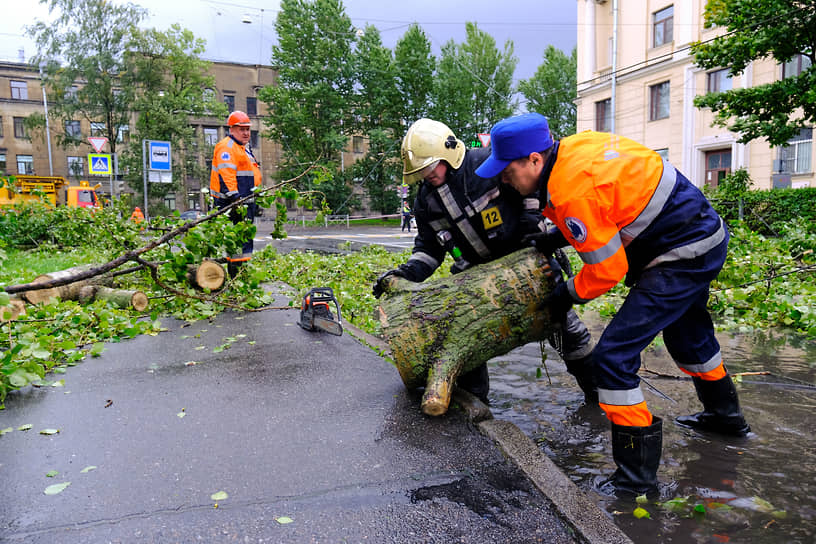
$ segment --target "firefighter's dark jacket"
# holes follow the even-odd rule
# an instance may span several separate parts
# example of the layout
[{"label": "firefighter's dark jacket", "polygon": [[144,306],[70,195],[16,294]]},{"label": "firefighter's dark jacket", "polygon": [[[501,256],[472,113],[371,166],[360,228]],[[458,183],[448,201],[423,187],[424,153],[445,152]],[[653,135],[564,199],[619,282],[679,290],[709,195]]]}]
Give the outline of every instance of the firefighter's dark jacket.
[{"label": "firefighter's dark jacket", "polygon": [[454,243],[471,266],[490,261],[522,248],[522,239],[525,234],[544,231],[545,222],[538,208],[538,194],[523,197],[511,187],[501,182],[499,177],[485,179],[475,175],[475,169],[491,154],[488,148],[467,149],[462,163],[457,170],[449,166],[445,183],[438,187],[422,182],[413,206],[418,230],[411,258],[399,268],[406,279],[417,282],[425,281],[444,261],[446,251],[436,236],[441,231],[449,231]]}]

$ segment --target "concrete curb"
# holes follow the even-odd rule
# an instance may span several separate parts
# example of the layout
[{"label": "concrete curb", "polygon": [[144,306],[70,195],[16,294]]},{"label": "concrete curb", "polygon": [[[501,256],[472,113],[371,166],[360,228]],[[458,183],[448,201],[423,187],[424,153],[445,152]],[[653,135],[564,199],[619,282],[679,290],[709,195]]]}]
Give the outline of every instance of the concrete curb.
[{"label": "concrete curb", "polygon": [[[593,544],[634,544],[606,515],[597,505],[593,502],[515,425],[511,422],[492,419],[492,413],[489,418],[481,421],[474,420],[481,432],[493,440],[502,451],[553,504],[557,512],[576,532],[584,541]],[[344,323],[344,328],[357,340],[378,352],[381,356],[390,357],[390,348],[386,342],[348,323]],[[478,399],[469,395],[457,395],[456,402],[463,405],[464,412],[473,420],[472,414],[482,413],[480,408],[484,406]],[[482,406],[471,406],[467,397],[472,397],[472,402]]]},{"label": "concrete curb", "polygon": [[495,441],[505,454],[536,486],[542,493],[550,499],[559,513],[576,531],[586,541],[592,544],[634,544],[591,500],[546,456],[532,442],[516,425],[506,421],[492,419],[478,423],[479,430]]}]

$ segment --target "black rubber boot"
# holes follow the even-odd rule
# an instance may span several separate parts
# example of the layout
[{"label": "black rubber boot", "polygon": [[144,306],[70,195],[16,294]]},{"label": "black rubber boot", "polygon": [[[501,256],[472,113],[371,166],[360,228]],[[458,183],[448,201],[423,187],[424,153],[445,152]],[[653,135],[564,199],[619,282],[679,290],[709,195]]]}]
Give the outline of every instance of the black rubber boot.
[{"label": "black rubber boot", "polygon": [[697,377],[692,377],[698,396],[705,410],[692,415],[676,417],[676,422],[681,425],[693,428],[697,430],[713,432],[731,436],[744,437],[751,431],[750,427],[742,415],[736,390],[730,375],[726,374],[726,376],[716,381],[707,381]]},{"label": "black rubber boot", "polygon": [[657,492],[657,472],[660,462],[662,447],[662,418],[653,416],[652,425],[645,427],[631,427],[611,424],[613,458],[618,468],[600,487],[602,492],[609,494],[613,494],[619,498],[630,498],[645,494],[653,494]]},{"label": "black rubber boot", "polygon": [[488,404],[489,382],[489,376],[486,362],[478,367],[458,377],[457,381],[457,385],[461,388],[469,392],[480,399],[483,403]]},{"label": "black rubber boot", "polygon": [[586,404],[598,404],[598,396],[597,385],[594,373],[594,367],[591,354],[573,361],[565,361],[567,371],[574,376],[579,386],[584,393]]}]

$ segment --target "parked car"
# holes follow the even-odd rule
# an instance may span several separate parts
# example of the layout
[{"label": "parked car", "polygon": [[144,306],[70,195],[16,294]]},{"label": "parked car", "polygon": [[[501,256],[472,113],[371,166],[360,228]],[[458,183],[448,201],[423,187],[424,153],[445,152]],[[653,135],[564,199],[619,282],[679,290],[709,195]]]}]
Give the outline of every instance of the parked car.
[{"label": "parked car", "polygon": [[207,215],[199,210],[188,210],[180,214],[180,219],[186,222],[189,221],[194,221],[201,218]]}]

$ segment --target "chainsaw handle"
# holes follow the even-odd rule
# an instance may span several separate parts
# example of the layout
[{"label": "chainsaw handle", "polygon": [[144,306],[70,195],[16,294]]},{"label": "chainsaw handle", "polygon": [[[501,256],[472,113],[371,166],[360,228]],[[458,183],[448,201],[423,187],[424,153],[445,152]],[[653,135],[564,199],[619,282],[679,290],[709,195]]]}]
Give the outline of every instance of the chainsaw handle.
[{"label": "chainsaw handle", "polygon": [[333,302],[337,312],[337,319],[339,323],[341,320],[341,314],[339,304],[333,292],[332,288],[328,287],[317,287],[311,289],[304,299],[310,298],[312,304],[320,302],[328,303],[329,302]]}]

